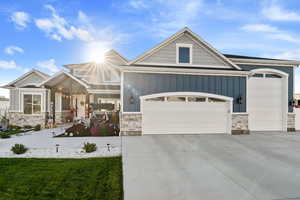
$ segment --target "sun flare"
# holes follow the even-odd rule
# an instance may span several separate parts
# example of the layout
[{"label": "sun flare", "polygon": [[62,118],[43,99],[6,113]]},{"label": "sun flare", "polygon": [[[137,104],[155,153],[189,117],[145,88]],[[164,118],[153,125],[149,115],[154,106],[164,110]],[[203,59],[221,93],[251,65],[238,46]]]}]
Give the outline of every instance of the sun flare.
[{"label": "sun flare", "polygon": [[88,60],[93,62],[98,63],[100,64],[105,62],[105,54],[107,50],[107,49],[102,46],[104,45],[99,44],[95,43],[97,44],[90,44],[87,49],[86,52],[86,56]]}]

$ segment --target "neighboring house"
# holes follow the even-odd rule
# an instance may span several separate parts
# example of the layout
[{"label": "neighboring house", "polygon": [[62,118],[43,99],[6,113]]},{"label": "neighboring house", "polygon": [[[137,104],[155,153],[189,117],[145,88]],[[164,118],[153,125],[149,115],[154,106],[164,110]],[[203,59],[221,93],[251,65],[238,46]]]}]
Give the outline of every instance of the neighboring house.
[{"label": "neighboring house", "polygon": [[3,96],[0,96],[0,119],[7,114],[8,114],[9,106],[9,99]]},{"label": "neighboring house", "polygon": [[10,89],[11,95],[10,118],[12,123],[23,125],[29,122],[33,125],[38,123],[43,124],[49,117],[54,119],[56,123],[66,123],[71,109],[75,117],[82,118],[91,117],[90,110],[91,105],[99,103],[106,103],[114,105],[110,111],[118,112],[120,108],[120,120],[121,134],[126,135],[155,134],[190,134],[213,133],[247,133],[251,131],[291,131],[295,130],[293,107],[293,95],[294,67],[298,66],[300,62],[294,61],[252,57],[222,54],[189,29],[184,28],[163,42],[129,62],[114,50],[107,52],[105,62],[101,64],[91,63],[68,65],[64,66],[70,71],[61,71],[50,77],[36,70],[30,72],[4,87]]}]

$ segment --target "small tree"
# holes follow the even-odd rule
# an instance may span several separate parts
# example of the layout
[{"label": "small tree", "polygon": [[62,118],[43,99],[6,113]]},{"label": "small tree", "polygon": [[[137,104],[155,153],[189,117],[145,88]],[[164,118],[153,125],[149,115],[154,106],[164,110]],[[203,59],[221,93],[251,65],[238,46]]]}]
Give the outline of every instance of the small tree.
[{"label": "small tree", "polygon": [[16,154],[23,154],[29,149],[24,146],[26,145],[20,144],[14,144],[16,145],[12,146],[11,151]]}]

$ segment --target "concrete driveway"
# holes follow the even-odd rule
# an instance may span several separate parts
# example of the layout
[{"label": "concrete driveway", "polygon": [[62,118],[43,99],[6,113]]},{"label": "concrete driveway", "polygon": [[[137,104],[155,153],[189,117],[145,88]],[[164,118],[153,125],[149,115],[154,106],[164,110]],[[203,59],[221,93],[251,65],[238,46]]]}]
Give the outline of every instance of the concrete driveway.
[{"label": "concrete driveway", "polygon": [[124,192],[125,200],[164,200],[168,199],[177,200],[212,200],[216,199],[241,200],[277,200],[300,199],[300,133],[294,134],[271,134],[254,134],[241,136],[219,135],[159,135],[136,137],[131,136],[122,138],[124,178]]}]

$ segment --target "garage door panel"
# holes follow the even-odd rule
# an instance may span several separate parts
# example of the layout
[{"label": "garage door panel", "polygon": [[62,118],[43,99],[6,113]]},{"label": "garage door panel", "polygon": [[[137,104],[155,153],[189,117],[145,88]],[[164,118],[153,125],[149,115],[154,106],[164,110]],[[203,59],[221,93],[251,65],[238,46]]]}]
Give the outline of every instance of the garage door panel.
[{"label": "garage door panel", "polygon": [[248,102],[249,124],[249,129],[253,131],[276,130],[282,130],[283,124],[283,112],[282,108],[283,100],[282,96],[283,94],[283,80],[285,79],[279,78],[250,78],[248,82],[249,86],[248,87]]},{"label": "garage door panel", "polygon": [[226,133],[228,129],[228,120],[230,108],[229,102],[167,102],[144,101],[142,110],[143,114],[142,120],[143,122],[143,134],[189,134],[212,133]]}]

